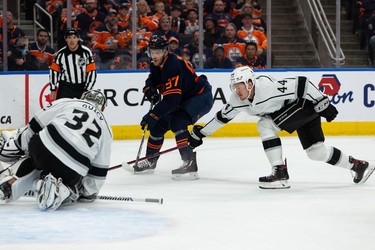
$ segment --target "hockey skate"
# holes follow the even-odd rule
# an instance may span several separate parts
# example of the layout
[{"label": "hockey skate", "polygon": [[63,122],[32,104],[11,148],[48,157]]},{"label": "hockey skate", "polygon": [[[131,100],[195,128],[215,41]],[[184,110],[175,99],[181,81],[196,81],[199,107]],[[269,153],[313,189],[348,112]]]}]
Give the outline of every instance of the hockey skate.
[{"label": "hockey skate", "polygon": [[133,166],[134,172],[134,174],[153,174],[155,170],[157,163],[157,159],[155,158],[153,159],[147,159],[139,162],[135,165]]},{"label": "hockey skate", "polygon": [[354,164],[351,170],[355,172],[354,179],[353,177],[353,182],[358,184],[366,182],[366,181],[371,175],[374,171],[375,170],[375,166],[371,166],[368,162],[362,160],[358,160],[354,158],[351,156],[349,156],[349,162]]},{"label": "hockey skate", "polygon": [[42,179],[37,182],[37,202],[39,207],[42,211],[49,210],[56,210],[63,202],[66,199],[70,196],[70,192],[68,188],[63,184],[61,178],[57,179],[51,174],[49,174]]},{"label": "hockey skate", "polygon": [[289,177],[286,164],[284,165],[280,165],[273,167],[273,171],[271,175],[262,177],[259,178],[259,188],[264,189],[287,189],[291,187],[288,183]]},{"label": "hockey skate", "polygon": [[199,177],[197,173],[198,170],[196,158],[196,152],[193,152],[193,153],[190,159],[183,161],[183,165],[179,168],[174,170],[172,170],[172,179],[175,180],[195,180],[199,179]]}]

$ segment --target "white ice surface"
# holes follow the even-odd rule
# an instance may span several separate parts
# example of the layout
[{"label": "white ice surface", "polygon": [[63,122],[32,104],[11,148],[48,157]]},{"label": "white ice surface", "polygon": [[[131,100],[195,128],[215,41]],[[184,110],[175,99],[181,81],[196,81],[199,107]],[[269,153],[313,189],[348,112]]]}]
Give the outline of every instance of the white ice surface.
[{"label": "white ice surface", "polygon": [[[53,249],[102,249],[111,250],[115,249],[212,250],[243,249],[266,250],[272,249],[291,250],[375,250],[375,174],[363,185],[353,184],[350,171],[318,162],[310,161],[304,153],[296,137],[281,138],[284,146],[284,155],[288,160],[291,190],[262,190],[258,188],[258,177],[270,174],[270,169],[259,138],[219,139],[206,138],[204,144],[197,149],[200,181],[172,181],[170,171],[181,164],[178,152],[174,152],[161,156],[154,175],[133,176],[121,169],[110,171],[106,183],[101,191],[101,195],[124,196],[140,198],[164,198],[164,205],[141,202],[107,201],[100,200],[90,204],[75,204],[63,207],[53,212],[41,212],[33,199],[27,198],[8,204],[0,204],[0,249],[26,249],[30,250]],[[326,143],[358,158],[375,163],[374,147],[375,137],[327,137]],[[133,159],[138,151],[139,141],[114,141],[113,146],[112,165]],[[163,150],[175,146],[174,140],[166,140]]]}]

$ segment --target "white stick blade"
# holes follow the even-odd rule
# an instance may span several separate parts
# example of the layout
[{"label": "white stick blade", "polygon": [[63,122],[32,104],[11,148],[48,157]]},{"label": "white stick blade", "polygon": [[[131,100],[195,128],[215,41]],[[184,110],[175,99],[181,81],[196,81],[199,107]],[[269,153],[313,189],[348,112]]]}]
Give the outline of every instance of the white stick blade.
[{"label": "white stick blade", "polygon": [[123,162],[122,164],[122,168],[128,172],[132,174],[134,174],[134,170],[133,166],[132,166],[128,164],[126,163],[128,162]]}]

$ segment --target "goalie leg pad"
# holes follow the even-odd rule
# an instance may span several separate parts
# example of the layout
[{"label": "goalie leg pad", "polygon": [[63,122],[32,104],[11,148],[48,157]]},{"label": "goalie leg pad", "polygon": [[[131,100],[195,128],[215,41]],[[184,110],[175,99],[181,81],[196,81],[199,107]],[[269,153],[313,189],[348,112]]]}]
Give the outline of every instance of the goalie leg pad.
[{"label": "goalie leg pad", "polygon": [[[4,183],[14,178],[14,182],[10,186],[10,192],[4,200],[7,202],[18,200],[26,192],[31,189],[34,181],[40,178],[40,171],[30,168],[30,164],[31,158],[23,158],[4,170],[5,171],[0,175],[1,179],[0,183]],[[23,169],[22,171],[18,171],[19,169]]]},{"label": "goalie leg pad", "polygon": [[33,185],[34,181],[39,179],[40,177],[41,171],[39,170],[33,170],[32,172],[22,177],[18,178],[17,179],[12,185],[12,194],[8,202],[17,200],[22,197],[25,193],[32,189],[33,189]]},{"label": "goalie leg pad", "polygon": [[[25,157],[23,158],[22,158],[12,164],[7,166],[5,169],[0,170],[0,180],[4,179],[3,178],[11,175],[12,176],[16,175],[21,177],[27,174],[33,170],[33,169],[32,165],[30,170],[30,165],[29,162],[25,162],[25,160],[29,159],[31,162],[31,159],[26,157]],[[29,170],[25,170],[27,171],[26,174],[24,170],[20,172],[24,172],[24,174],[17,173],[20,167],[24,162],[26,166],[24,167],[29,168]],[[22,167],[23,169],[25,168],[23,167]],[[0,164],[1,165],[1,162]],[[1,169],[1,167],[0,168]]]}]

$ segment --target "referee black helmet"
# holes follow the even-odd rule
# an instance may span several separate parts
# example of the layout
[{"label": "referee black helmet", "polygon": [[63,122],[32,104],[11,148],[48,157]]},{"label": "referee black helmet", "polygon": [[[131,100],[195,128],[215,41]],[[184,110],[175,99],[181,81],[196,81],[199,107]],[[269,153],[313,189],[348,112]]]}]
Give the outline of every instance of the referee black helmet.
[{"label": "referee black helmet", "polygon": [[72,28],[67,28],[66,32],[65,33],[65,38],[69,36],[74,35],[78,37],[79,39],[79,35],[77,29],[70,27]]}]

